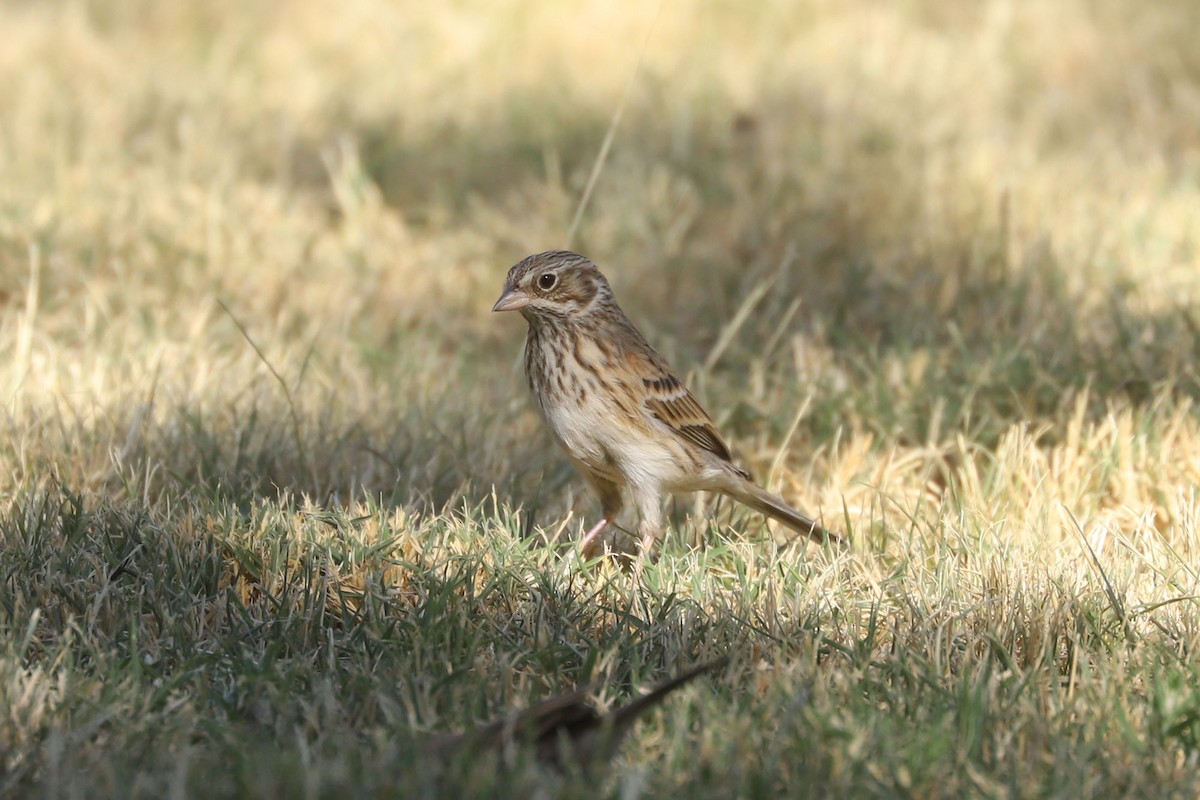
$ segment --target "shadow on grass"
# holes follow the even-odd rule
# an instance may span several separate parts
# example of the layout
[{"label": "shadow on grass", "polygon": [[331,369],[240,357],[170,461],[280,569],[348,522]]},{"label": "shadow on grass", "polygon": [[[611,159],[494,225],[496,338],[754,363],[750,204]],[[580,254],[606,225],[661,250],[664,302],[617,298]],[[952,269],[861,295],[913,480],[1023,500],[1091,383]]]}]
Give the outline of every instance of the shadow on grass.
[{"label": "shadow on grass", "polygon": [[[729,653],[733,663],[647,720],[637,736],[650,750],[625,749],[660,794],[680,782],[728,797],[801,785],[820,797],[867,784],[956,797],[969,789],[964,762],[1000,782],[1064,782],[1086,776],[1093,786],[1194,784],[1194,773],[1180,770],[1176,753],[1195,752],[1195,693],[1156,696],[1197,678],[1187,657],[1160,642],[1126,649],[1120,622],[1095,592],[1079,593],[1052,584],[1026,587],[1011,609],[973,602],[949,610],[894,574],[870,607],[843,607],[843,598],[814,598],[808,590],[818,566],[784,563],[726,588],[710,583],[697,592],[665,589],[650,597],[648,613],[630,605],[622,576],[555,579],[544,550],[505,533],[487,537],[469,521],[455,527],[392,528],[383,521],[334,515],[303,520],[277,508],[258,509],[252,519],[187,513],[158,521],[127,505],[88,502],[58,486],[16,497],[0,522],[0,686],[10,712],[0,724],[7,758],[0,782],[6,793],[24,794],[53,774],[94,787],[136,778],[145,791],[181,779],[219,794],[263,793],[264,787],[401,785],[422,797],[469,778],[476,752],[438,774],[416,751],[431,732],[472,726],[546,695],[599,679],[602,702],[612,703],[691,664]],[[694,574],[736,574],[736,555],[714,551]],[[1130,729],[1127,749],[1101,735],[1120,708]],[[1122,653],[1115,683],[1101,668],[1111,653]],[[1130,673],[1145,675],[1152,688],[1124,687]],[[414,549],[405,543],[414,536],[437,545]],[[1078,681],[1077,658],[1087,663],[1088,680]],[[1064,764],[1079,764],[1078,775],[1060,775]],[[766,590],[777,602],[749,601]]]}]

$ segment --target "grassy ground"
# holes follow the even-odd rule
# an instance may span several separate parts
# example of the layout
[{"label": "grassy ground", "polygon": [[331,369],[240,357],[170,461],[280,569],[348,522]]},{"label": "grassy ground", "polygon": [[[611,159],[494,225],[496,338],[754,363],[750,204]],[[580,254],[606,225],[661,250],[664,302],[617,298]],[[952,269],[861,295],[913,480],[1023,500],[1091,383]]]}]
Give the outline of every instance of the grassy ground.
[{"label": "grassy ground", "polygon": [[[813,2],[612,4],[602,2],[429,4],[7,0],[0,5],[0,427],[0,794],[24,796],[595,796],[597,782],[575,774],[559,779],[465,754],[447,766],[419,756],[420,742],[593,679],[600,705],[615,704],[697,660],[730,654],[730,665],[690,686],[638,726],[602,787],[607,796],[1195,797],[1200,788],[1200,415],[1200,311],[1200,5],[1168,1]],[[625,115],[573,246],[598,260],[641,330],[685,372],[745,463],[787,497],[850,533],[847,551],[782,543],[754,514],[703,498],[675,500],[672,530],[639,598],[619,569],[581,569],[569,543],[597,508],[539,425],[518,370],[523,323],[487,314],[509,265],[529,252],[562,245],[607,126],[625,96]]]}]

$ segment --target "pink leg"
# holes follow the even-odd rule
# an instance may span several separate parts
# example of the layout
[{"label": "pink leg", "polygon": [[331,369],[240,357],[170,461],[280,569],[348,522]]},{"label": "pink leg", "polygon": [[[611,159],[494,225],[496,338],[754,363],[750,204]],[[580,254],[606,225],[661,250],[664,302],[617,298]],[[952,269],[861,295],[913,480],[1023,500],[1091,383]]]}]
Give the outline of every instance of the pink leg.
[{"label": "pink leg", "polygon": [[581,553],[586,560],[596,556],[601,549],[601,536],[609,524],[617,519],[623,507],[623,500],[620,485],[591,472],[580,466],[581,471],[596,492],[601,502],[602,519],[586,533],[581,541]]},{"label": "pink leg", "polygon": [[587,532],[581,541],[581,551],[584,558],[589,559],[593,558],[599,548],[599,541],[600,537],[609,524],[608,518],[602,518],[594,527]]}]

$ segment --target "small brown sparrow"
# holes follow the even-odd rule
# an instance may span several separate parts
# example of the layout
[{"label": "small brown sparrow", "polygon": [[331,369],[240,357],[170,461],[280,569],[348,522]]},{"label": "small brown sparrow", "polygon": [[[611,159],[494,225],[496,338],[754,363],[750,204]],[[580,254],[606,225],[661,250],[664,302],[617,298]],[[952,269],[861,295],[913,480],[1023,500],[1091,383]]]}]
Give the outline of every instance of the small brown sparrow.
[{"label": "small brown sparrow", "polygon": [[595,687],[590,685],[551,697],[524,710],[515,712],[466,733],[445,734],[434,737],[424,748],[425,752],[434,756],[454,753],[467,748],[477,752],[496,751],[510,758],[514,747],[530,746],[538,763],[562,771],[570,764],[576,764],[585,771],[592,771],[612,759],[637,718],[682,686],[702,674],[727,663],[726,657],[694,667],[662,683],[646,694],[603,715],[586,700]]},{"label": "small brown sparrow", "polygon": [[492,311],[520,310],[529,325],[525,354],[525,369],[530,389],[553,435],[599,496],[603,518],[582,537],[583,557],[591,558],[599,547],[601,534],[622,510],[627,487],[639,514],[640,555],[634,575],[639,577],[644,558],[652,554],[655,538],[663,527],[662,495],[669,492],[707,490],[723,493],[818,541],[839,539],[811,519],[754,483],[747,471],[735,465],[710,416],[621,310],[605,277],[589,259],[570,251],[549,251],[527,257],[509,270],[503,292]]}]

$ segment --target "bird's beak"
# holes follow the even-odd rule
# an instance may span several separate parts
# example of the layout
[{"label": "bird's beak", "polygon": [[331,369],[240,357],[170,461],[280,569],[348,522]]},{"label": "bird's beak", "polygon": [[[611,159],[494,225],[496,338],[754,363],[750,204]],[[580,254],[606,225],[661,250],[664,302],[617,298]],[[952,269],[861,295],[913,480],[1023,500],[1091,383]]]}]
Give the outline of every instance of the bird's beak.
[{"label": "bird's beak", "polygon": [[499,312],[517,310],[525,307],[530,304],[530,297],[526,294],[515,289],[507,289],[496,302],[492,309],[493,312]]}]

